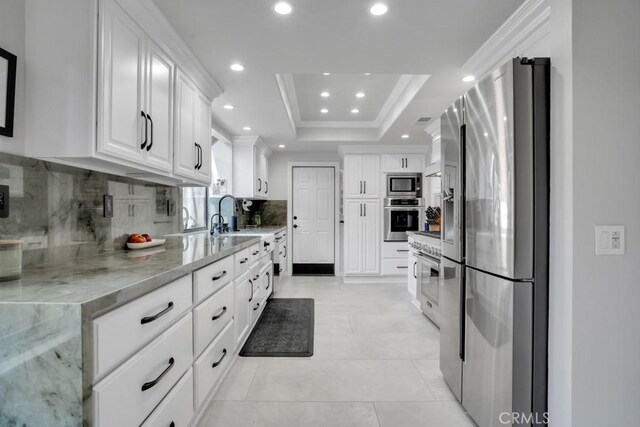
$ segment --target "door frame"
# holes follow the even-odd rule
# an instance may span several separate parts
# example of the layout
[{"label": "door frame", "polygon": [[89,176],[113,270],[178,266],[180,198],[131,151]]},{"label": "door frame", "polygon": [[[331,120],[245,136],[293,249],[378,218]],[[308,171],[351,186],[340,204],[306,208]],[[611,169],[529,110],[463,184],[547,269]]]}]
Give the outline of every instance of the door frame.
[{"label": "door frame", "polygon": [[291,251],[291,256],[287,256],[287,275],[291,275],[293,268],[293,252],[295,249],[292,244],[293,240],[293,167],[330,167],[334,169],[334,276],[342,275],[340,258],[341,254],[339,241],[340,231],[339,223],[340,181],[340,162],[288,162],[287,179],[287,246]]}]

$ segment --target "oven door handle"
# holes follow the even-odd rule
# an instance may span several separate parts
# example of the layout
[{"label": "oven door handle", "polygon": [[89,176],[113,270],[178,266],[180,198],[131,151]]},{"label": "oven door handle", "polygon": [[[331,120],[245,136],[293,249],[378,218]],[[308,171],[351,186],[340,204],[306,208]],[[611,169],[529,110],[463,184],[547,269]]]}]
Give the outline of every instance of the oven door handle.
[{"label": "oven door handle", "polygon": [[421,206],[405,207],[393,206],[385,206],[384,209],[403,211],[415,211],[419,212],[424,208]]}]

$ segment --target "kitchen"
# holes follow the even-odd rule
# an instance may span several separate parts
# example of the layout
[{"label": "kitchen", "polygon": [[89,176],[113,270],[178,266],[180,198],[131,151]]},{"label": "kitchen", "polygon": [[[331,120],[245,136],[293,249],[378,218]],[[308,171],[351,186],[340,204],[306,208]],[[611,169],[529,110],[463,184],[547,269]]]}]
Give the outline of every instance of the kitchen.
[{"label": "kitchen", "polygon": [[[29,1],[7,0],[0,9],[0,131],[0,226],[3,260],[0,287],[0,425],[300,425],[507,425],[633,425],[639,414],[636,395],[640,374],[631,356],[640,351],[634,333],[638,248],[634,220],[640,208],[634,194],[637,122],[640,61],[636,1],[616,0],[604,7],[562,0],[436,4],[432,2],[268,2],[262,3],[149,0]],[[296,315],[306,339],[298,357],[243,357],[281,300],[297,300]],[[618,288],[602,301],[602,282]],[[613,202],[617,209],[591,209]],[[504,155],[514,140],[518,150]]]}]

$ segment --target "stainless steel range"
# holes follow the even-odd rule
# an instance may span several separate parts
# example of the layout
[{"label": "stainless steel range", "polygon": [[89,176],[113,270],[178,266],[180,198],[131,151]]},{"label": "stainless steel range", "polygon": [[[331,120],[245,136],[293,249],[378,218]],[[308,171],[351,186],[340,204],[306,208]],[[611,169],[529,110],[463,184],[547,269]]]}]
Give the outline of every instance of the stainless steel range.
[{"label": "stainless steel range", "polygon": [[440,240],[435,236],[420,232],[409,235],[409,244],[412,254],[415,258],[414,273],[417,283],[416,295],[420,304],[421,310],[432,322],[438,326],[440,325],[440,291],[439,282],[441,267],[441,253]]}]

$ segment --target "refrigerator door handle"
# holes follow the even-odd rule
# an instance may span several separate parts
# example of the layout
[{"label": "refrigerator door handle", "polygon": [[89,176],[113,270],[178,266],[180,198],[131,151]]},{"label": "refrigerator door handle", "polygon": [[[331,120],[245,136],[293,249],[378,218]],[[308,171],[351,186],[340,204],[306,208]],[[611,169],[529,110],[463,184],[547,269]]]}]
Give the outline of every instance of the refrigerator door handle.
[{"label": "refrigerator door handle", "polygon": [[466,302],[466,287],[465,272],[463,268],[461,272],[460,289],[460,297],[459,301],[460,307],[459,324],[459,355],[462,362],[466,361],[465,360],[465,334]]}]

